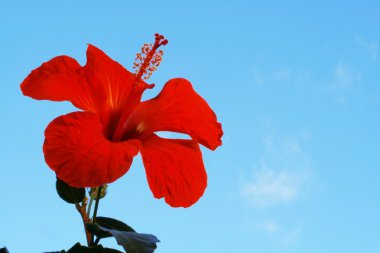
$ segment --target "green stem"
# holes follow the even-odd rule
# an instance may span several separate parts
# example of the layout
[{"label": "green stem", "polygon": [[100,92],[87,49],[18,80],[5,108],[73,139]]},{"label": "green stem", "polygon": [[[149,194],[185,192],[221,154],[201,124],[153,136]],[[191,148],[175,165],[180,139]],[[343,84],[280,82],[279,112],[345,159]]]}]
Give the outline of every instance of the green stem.
[{"label": "green stem", "polygon": [[99,241],[100,241],[101,237],[97,237],[97,238],[94,243],[95,246],[98,245]]},{"label": "green stem", "polygon": [[94,199],[91,195],[90,198],[87,210],[87,214],[90,214],[92,205]]},{"label": "green stem", "polygon": [[[94,223],[96,222],[96,218],[99,202],[101,193],[103,186],[99,186],[101,187],[98,187],[98,189],[95,205],[94,212],[92,218],[92,222]],[[91,246],[94,245],[94,234],[92,234],[91,239]]]}]

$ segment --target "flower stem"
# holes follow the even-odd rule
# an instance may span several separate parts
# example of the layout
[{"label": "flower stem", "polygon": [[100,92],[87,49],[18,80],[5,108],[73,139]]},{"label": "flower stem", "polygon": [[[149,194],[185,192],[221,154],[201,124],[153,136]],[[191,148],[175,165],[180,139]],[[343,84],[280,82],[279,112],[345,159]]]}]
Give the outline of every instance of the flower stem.
[{"label": "flower stem", "polygon": [[89,232],[87,231],[86,227],[86,223],[90,222],[91,221],[89,217],[87,211],[86,213],[87,198],[84,198],[83,202],[82,200],[82,205],[81,205],[78,203],[75,204],[76,208],[80,214],[82,218],[83,223],[85,232],[86,233],[86,237],[88,246],[90,246],[91,241],[91,236]]},{"label": "flower stem", "polygon": [[[94,223],[96,222],[96,218],[99,202],[101,193],[103,186],[99,186],[101,187],[98,187],[98,189],[95,205],[94,212],[92,218],[92,222]],[[92,234],[91,237],[91,241],[90,246],[93,246],[94,244],[94,234]]]},{"label": "flower stem", "polygon": [[94,243],[95,246],[98,245],[99,241],[100,241],[101,237],[97,237],[97,238]]},{"label": "flower stem", "polygon": [[96,200],[95,205],[93,216],[92,218],[92,222],[95,222],[96,221],[96,217],[99,203],[101,193],[103,186],[100,186],[98,189]]},{"label": "flower stem", "polygon": [[94,198],[91,196],[90,195],[90,200],[89,201],[87,210],[87,214],[90,214],[92,205]]}]

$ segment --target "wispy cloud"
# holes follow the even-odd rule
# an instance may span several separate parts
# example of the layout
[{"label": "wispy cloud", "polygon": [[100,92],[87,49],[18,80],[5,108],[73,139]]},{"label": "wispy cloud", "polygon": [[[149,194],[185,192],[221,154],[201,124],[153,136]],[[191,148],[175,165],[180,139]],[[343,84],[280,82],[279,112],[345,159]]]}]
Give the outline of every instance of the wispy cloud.
[{"label": "wispy cloud", "polygon": [[303,152],[301,145],[297,140],[289,138],[279,141],[274,138],[273,135],[267,135],[264,139],[265,151],[260,163],[253,171],[252,176],[247,180],[243,180],[240,190],[241,195],[251,207],[267,207],[276,205],[289,203],[298,199],[309,181],[311,177],[311,169],[310,160],[307,155]]},{"label": "wispy cloud", "polygon": [[288,68],[282,68],[284,69],[279,69],[274,72],[273,75],[274,79],[278,81],[285,81],[291,78],[292,73],[292,69]]},{"label": "wispy cloud", "polygon": [[359,78],[358,74],[356,73],[347,66],[348,65],[343,63],[339,61],[335,68],[333,81],[329,87],[330,89],[335,90],[342,91],[346,91],[352,88],[353,83]]},{"label": "wispy cloud", "polygon": [[256,225],[256,227],[258,231],[266,233],[266,234],[274,239],[279,245],[284,246],[289,246],[297,242],[301,234],[301,230],[299,226],[287,227],[282,225],[275,220],[266,220],[262,222],[261,222]]},{"label": "wispy cloud", "polygon": [[259,86],[263,86],[266,82],[266,81],[262,73],[262,72],[257,69],[254,69],[253,72],[253,81],[255,85]]},{"label": "wispy cloud", "polygon": [[353,76],[347,67],[347,66],[342,63],[338,63],[335,70],[335,77],[336,81],[335,84],[337,88],[346,89],[350,88],[354,80],[354,78]]},{"label": "wispy cloud", "polygon": [[258,225],[258,227],[259,229],[267,233],[272,234],[279,232],[283,229],[281,225],[277,222],[273,220],[267,220],[262,222]]},{"label": "wispy cloud", "polygon": [[289,245],[295,243],[298,239],[300,235],[301,231],[299,228],[295,228],[286,232],[283,236],[281,242],[284,245]]},{"label": "wispy cloud", "polygon": [[262,72],[264,71],[259,69],[254,69],[253,72],[253,81],[255,85],[260,86],[271,84],[275,84],[288,81],[289,80],[293,77],[293,71],[291,68],[285,67],[284,68],[280,68],[272,70],[266,72]]},{"label": "wispy cloud", "polygon": [[[336,100],[340,106],[348,103],[351,97],[355,96],[357,91],[362,88],[361,84],[365,78],[361,69],[354,63],[341,60],[336,60],[336,63],[332,65],[332,68],[320,74],[316,67],[310,68],[305,68],[285,67],[274,69],[265,70],[257,68],[253,69],[253,82],[258,86],[264,86],[289,85],[290,88],[300,91],[316,92],[330,96]],[[378,57],[378,48],[376,43],[366,45],[372,50],[371,52],[372,57]]]},{"label": "wispy cloud", "polygon": [[322,82],[319,86],[319,90],[328,94],[332,95],[340,105],[344,105],[348,102],[351,97],[355,96],[356,92],[360,86],[359,84],[362,80],[362,76],[361,72],[354,68],[350,65],[342,61],[338,61],[334,68],[331,72],[331,77]]},{"label": "wispy cloud", "polygon": [[372,41],[368,41],[360,37],[358,37],[357,36],[356,41],[361,47],[367,51],[371,59],[375,60],[378,58],[379,54],[379,47],[377,43]]},{"label": "wispy cloud", "polygon": [[252,208],[254,215],[246,220],[243,224],[250,224],[252,231],[268,237],[272,240],[274,244],[281,248],[286,248],[293,245],[298,242],[302,232],[302,228],[300,224],[301,215],[295,219],[286,216],[286,211],[278,215],[274,216],[273,209],[281,207],[288,210],[284,207],[296,204],[301,199],[312,189],[313,181],[313,171],[311,159],[304,149],[304,144],[313,138],[308,131],[302,131],[295,137],[279,137],[274,134],[269,134],[263,137],[263,148],[261,160],[253,169],[250,176],[243,178],[239,187],[241,199],[244,201],[248,208]]},{"label": "wispy cloud", "polygon": [[275,171],[271,169],[263,169],[254,173],[255,175],[252,181],[246,182],[243,186],[241,192],[243,197],[247,200],[250,205],[262,207],[270,206],[275,205],[282,203],[287,203],[292,201],[298,198],[302,187],[308,177],[308,175],[304,173],[298,173],[286,171]]}]

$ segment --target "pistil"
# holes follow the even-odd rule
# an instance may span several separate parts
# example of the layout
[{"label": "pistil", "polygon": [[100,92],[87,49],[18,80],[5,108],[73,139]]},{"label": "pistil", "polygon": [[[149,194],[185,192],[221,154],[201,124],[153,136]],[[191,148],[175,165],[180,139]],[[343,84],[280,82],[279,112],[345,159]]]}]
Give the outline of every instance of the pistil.
[{"label": "pistil", "polygon": [[135,72],[136,76],[136,85],[139,85],[140,79],[148,80],[152,74],[157,68],[160,64],[162,60],[163,50],[156,50],[161,46],[168,44],[168,40],[164,38],[164,36],[159,34],[155,34],[155,44],[146,44],[142,47],[141,52],[137,54],[133,68],[137,71]]},{"label": "pistil", "polygon": [[[141,50],[141,53],[137,53],[133,68],[135,69],[135,85],[132,97],[137,94],[141,96],[142,92],[147,88],[151,88],[155,85],[147,85],[144,81],[150,78],[152,74],[157,68],[160,64],[162,60],[163,52],[162,50],[158,50],[159,47],[168,44],[168,40],[164,38],[164,36],[159,34],[155,34],[155,40],[154,44],[144,44]],[[131,112],[134,108],[134,104],[127,109],[125,109],[121,115],[112,139],[114,141],[118,141],[122,138],[125,127],[126,122]],[[134,130],[139,133],[144,128],[140,128]]]}]

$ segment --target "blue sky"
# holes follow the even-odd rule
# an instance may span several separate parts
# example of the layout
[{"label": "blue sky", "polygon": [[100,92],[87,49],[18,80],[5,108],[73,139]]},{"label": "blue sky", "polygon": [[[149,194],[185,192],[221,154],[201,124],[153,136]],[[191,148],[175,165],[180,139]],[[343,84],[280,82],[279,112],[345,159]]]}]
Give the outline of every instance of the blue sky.
[{"label": "blue sky", "polygon": [[[45,164],[42,152],[43,130],[54,117],[76,110],[70,104],[36,101],[22,96],[18,86],[31,70],[55,56],[65,54],[73,57],[84,65],[87,42],[96,45],[127,68],[131,69],[135,54],[145,42],[152,42],[154,32],[164,34],[169,40],[161,66],[151,79],[157,87],[145,93],[145,99],[155,96],[167,80],[174,77],[184,77],[190,80],[198,92],[206,99],[217,114],[225,133],[222,146],[214,152],[202,149],[210,183],[204,196],[197,204],[187,209],[172,209],[161,200],[154,199],[148,187],[140,156],[136,157],[128,174],[109,186],[109,195],[100,204],[99,215],[117,218],[126,222],[140,232],[154,233],[161,240],[156,253],[226,252],[311,252],[379,252],[380,203],[379,164],[380,121],[379,117],[380,101],[380,3],[376,1],[225,1],[96,1],[3,1],[0,5],[1,34],[0,39],[0,61],[1,171],[0,245],[7,245],[11,252],[38,252],[70,248],[76,241],[85,242],[81,221],[76,209],[60,200],[55,191],[55,175]],[[110,239],[103,244],[121,249]]]}]

